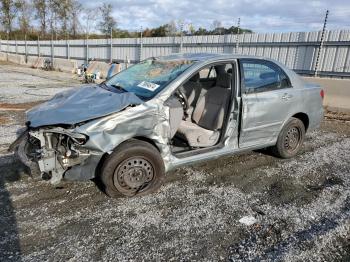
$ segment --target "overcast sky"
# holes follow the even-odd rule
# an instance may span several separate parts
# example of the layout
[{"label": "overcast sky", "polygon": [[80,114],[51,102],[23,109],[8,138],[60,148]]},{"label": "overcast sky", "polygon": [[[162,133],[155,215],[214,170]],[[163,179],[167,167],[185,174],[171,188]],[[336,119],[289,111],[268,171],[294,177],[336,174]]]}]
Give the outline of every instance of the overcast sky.
[{"label": "overcast sky", "polygon": [[114,14],[120,29],[137,30],[141,27],[155,27],[166,23],[172,20],[177,20],[182,19],[187,23],[191,23],[197,28],[200,26],[210,28],[214,19],[221,21],[224,26],[237,25],[237,18],[240,17],[242,27],[251,29],[256,32],[310,31],[321,30],[326,9],[330,10],[328,29],[350,29],[350,0],[321,0],[317,1],[301,0],[234,0],[214,0],[210,1],[202,0],[127,0],[99,1],[85,0],[84,6],[94,7],[99,5],[104,2],[113,4]]}]

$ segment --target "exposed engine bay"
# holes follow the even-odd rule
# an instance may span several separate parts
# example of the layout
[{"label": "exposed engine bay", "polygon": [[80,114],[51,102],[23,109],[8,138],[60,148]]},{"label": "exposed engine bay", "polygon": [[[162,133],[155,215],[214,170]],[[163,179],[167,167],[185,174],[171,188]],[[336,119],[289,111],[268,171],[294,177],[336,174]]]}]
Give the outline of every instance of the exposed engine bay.
[{"label": "exposed engine bay", "polygon": [[38,130],[26,132],[22,135],[18,144],[18,148],[17,153],[22,162],[26,164],[31,170],[31,174],[41,172],[41,177],[45,180],[50,180],[51,184],[56,184],[61,181],[65,172],[71,167],[81,163],[90,156],[90,150],[82,147],[82,145],[86,143],[87,138],[84,134],[74,133],[60,127],[54,128],[42,128]]}]

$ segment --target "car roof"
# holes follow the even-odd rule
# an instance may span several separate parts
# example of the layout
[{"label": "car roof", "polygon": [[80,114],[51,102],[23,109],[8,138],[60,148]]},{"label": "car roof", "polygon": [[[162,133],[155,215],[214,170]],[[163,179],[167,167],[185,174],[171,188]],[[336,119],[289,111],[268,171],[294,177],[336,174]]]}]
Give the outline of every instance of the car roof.
[{"label": "car roof", "polygon": [[156,59],[162,60],[164,61],[179,60],[183,60],[202,61],[220,59],[244,59],[242,58],[251,59],[261,59],[271,61],[273,60],[265,57],[252,56],[246,55],[242,55],[223,53],[176,53],[169,55],[156,57]]}]

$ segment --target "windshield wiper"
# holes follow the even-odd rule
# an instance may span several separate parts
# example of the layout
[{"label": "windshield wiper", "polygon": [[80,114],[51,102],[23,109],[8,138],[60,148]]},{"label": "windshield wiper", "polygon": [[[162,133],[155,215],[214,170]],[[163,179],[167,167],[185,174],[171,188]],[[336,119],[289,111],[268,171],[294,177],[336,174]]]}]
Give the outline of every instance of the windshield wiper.
[{"label": "windshield wiper", "polygon": [[128,91],[126,90],[122,87],[123,86],[118,85],[110,85],[113,87],[121,91],[126,92]]}]

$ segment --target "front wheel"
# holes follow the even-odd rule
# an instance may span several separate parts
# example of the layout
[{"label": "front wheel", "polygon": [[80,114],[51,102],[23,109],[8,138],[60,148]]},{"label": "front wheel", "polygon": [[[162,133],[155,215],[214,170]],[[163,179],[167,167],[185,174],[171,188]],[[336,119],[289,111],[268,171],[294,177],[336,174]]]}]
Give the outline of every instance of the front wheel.
[{"label": "front wheel", "polygon": [[305,134],[305,127],[302,121],[299,119],[292,117],[288,121],[282,129],[278,137],[276,145],[272,149],[272,153],[276,156],[282,158],[290,158],[296,155],[300,150],[304,140]]},{"label": "front wheel", "polygon": [[102,167],[101,178],[104,187],[105,193],[111,197],[132,196],[149,194],[159,189],[163,182],[165,171],[163,160],[158,150],[152,145],[144,141],[136,140],[130,140],[123,143],[110,155],[106,159]]}]

